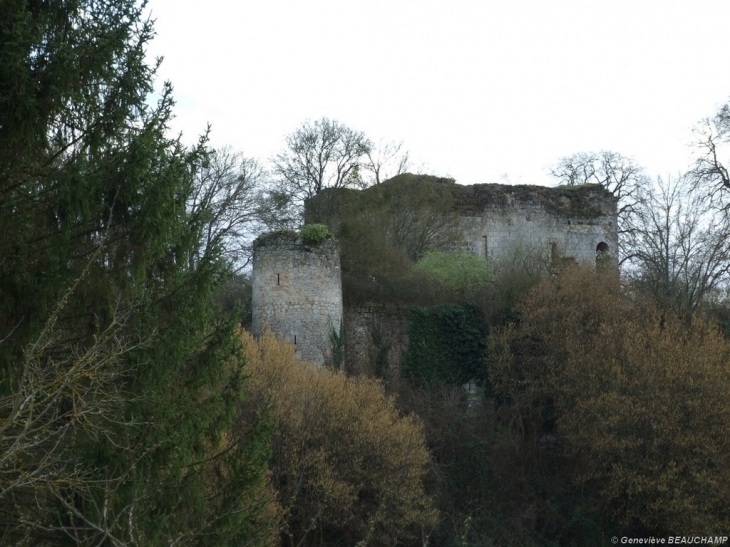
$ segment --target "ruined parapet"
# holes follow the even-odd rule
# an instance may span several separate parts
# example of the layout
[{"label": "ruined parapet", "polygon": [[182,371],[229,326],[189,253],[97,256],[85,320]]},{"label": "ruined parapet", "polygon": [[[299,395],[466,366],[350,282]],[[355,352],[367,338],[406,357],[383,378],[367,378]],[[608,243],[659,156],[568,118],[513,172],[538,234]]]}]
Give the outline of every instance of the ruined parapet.
[{"label": "ruined parapet", "polygon": [[[461,241],[455,245],[491,260],[508,257],[510,253],[525,252],[549,259],[559,259],[566,262],[597,262],[618,266],[617,200],[613,194],[600,185],[565,186],[551,187],[527,185],[481,184],[467,186],[456,184],[453,180],[423,175],[402,174],[376,186],[361,191],[338,189],[330,189],[317,195],[306,204],[306,213],[310,220],[328,223],[331,228],[336,230],[340,221],[340,212],[347,209],[356,211],[361,207],[373,207],[380,213],[391,214],[392,200],[401,198],[397,205],[402,209],[430,204],[442,214],[447,210],[458,215],[457,238]],[[420,185],[425,190],[420,192],[421,202],[416,204],[409,198]],[[356,201],[364,196],[370,196],[360,204]]]},{"label": "ruined parapet", "polygon": [[259,336],[266,328],[295,345],[295,356],[320,366],[333,359],[333,333],[339,337],[343,316],[343,308],[339,253],[335,242],[330,236],[317,243],[305,242],[296,232],[275,232],[260,236],[253,243],[253,295],[252,310],[254,335]]},{"label": "ruined parapet", "polygon": [[573,259],[578,262],[594,262],[598,260],[618,265],[617,199],[600,185],[552,188],[535,186],[474,185],[458,187],[455,193],[464,236],[464,248],[489,259],[499,259],[518,249],[528,252],[536,252],[552,258]]}]

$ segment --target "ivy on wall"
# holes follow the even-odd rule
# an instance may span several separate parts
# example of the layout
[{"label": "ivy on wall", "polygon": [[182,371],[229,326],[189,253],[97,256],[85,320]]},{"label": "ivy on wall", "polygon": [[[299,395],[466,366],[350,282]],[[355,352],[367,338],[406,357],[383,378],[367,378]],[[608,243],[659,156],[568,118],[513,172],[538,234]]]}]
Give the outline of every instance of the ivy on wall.
[{"label": "ivy on wall", "polygon": [[405,375],[422,381],[430,385],[453,384],[462,384],[480,376],[484,363],[487,335],[485,318],[479,308],[470,304],[444,304],[427,308],[411,308],[409,312],[409,346],[404,356],[403,367]]}]

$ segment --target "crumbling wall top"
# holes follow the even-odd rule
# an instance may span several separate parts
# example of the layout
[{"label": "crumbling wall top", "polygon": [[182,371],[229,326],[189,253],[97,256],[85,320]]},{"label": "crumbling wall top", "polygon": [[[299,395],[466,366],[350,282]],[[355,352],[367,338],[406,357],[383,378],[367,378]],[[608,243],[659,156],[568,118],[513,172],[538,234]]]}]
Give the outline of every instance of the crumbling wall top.
[{"label": "crumbling wall top", "polygon": [[452,190],[455,202],[455,207],[461,214],[477,214],[489,209],[512,207],[522,205],[537,205],[554,214],[566,217],[574,217],[590,219],[606,215],[615,214],[616,198],[602,186],[595,184],[576,186],[547,187],[530,185],[477,184],[469,186],[454,185]]}]

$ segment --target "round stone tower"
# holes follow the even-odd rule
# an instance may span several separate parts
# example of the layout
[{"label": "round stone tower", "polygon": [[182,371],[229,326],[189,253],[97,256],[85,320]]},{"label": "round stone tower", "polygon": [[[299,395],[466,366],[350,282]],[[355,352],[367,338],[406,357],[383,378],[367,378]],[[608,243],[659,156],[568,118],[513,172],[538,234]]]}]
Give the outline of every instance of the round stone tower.
[{"label": "round stone tower", "polygon": [[268,329],[295,345],[295,356],[317,365],[331,361],[333,354],[333,333],[339,338],[343,316],[343,303],[339,253],[335,241],[329,237],[318,243],[305,242],[294,232],[275,232],[260,236],[253,243],[253,299],[252,304],[253,334],[258,336]]}]

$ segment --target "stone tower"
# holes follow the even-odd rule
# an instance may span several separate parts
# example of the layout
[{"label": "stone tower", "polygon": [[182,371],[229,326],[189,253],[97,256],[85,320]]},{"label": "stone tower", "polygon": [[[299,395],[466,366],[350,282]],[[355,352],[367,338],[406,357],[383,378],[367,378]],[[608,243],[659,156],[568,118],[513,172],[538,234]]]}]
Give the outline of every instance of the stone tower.
[{"label": "stone tower", "polygon": [[332,332],[340,335],[343,315],[343,304],[339,254],[336,243],[331,237],[317,243],[306,243],[295,232],[275,232],[260,236],[253,243],[253,295],[252,310],[254,335],[259,336],[266,328],[295,345],[295,356],[319,366],[330,360],[333,352]]}]

